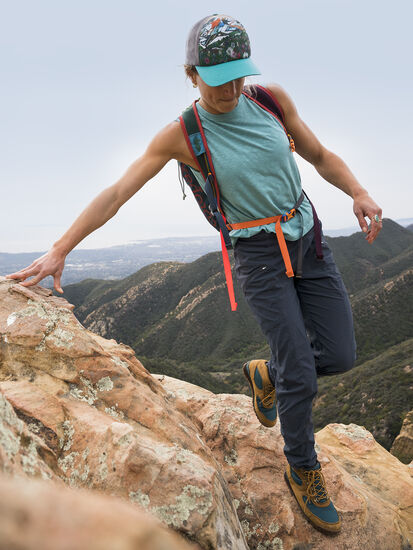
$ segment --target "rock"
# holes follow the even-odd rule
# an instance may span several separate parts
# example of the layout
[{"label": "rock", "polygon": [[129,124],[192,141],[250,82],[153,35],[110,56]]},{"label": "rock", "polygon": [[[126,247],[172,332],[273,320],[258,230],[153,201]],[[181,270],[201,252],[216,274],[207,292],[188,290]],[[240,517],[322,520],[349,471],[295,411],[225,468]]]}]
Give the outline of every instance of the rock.
[{"label": "rock", "polygon": [[389,451],[401,461],[406,464],[410,463],[413,459],[413,410],[408,413],[404,419],[400,433],[395,439],[391,448]]},{"label": "rock", "polygon": [[0,550],[66,550],[195,550],[201,547],[188,543],[172,531],[167,529],[159,522],[133,505],[110,496],[94,494],[89,491],[69,488],[51,482],[47,483],[24,479],[12,479],[0,473]]},{"label": "rock", "polygon": [[[37,286],[27,289],[12,281],[0,277],[0,387],[6,424],[13,409],[20,423],[12,428],[17,435],[3,438],[4,469],[13,474],[53,476],[51,472],[70,486],[88,488],[123,498],[152,513],[166,524],[208,548],[245,550],[247,547],[228,487],[210,450],[201,439],[194,423],[176,408],[162,385],[141,365],[130,348],[102,338],[83,328],[73,315],[69,304]],[[30,429],[34,443],[25,444],[22,435]],[[49,463],[43,465],[37,457],[40,446]],[[21,465],[27,460],[37,464],[31,471]]]},{"label": "rock", "polygon": [[300,548],[315,548],[319,550],[337,550],[353,548],[393,550],[410,548],[413,523],[413,482],[409,474],[409,469],[378,444],[370,433],[362,427],[351,425],[331,424],[316,434],[317,450],[331,496],[343,520],[343,531],[333,538],[320,534],[305,520],[287,488],[283,476],[286,463],[279,423],[272,429],[266,428],[259,423],[252,411],[251,399],[243,395],[216,395],[194,385],[165,376],[157,376],[180,410],[194,419],[206,444],[210,447],[221,468],[235,502],[239,518],[250,548],[262,550],[271,549],[296,550]]},{"label": "rock", "polygon": [[[164,376],[151,375],[135,357],[131,348],[102,338],[84,329],[72,315],[70,304],[37,287],[27,288],[0,277],[0,468],[11,476],[35,478],[46,486],[38,491],[70,490],[95,498],[92,492],[105,493],[122,505],[147,512],[207,550],[302,550],[312,548],[319,550],[343,550],[349,548],[407,550],[413,526],[413,482],[408,468],[377,444],[371,434],[360,426],[329,425],[317,434],[318,453],[331,495],[343,519],[343,532],[332,538],[319,533],[306,521],[286,486],[283,476],[286,464],[279,423],[272,429],[263,428],[254,415],[250,398],[244,395],[217,395],[191,384]],[[110,521],[91,520],[92,531]],[[29,500],[44,502],[47,514],[47,496]],[[19,484],[14,490],[17,499],[23,489]],[[91,504],[79,505],[79,510],[92,509]]]}]

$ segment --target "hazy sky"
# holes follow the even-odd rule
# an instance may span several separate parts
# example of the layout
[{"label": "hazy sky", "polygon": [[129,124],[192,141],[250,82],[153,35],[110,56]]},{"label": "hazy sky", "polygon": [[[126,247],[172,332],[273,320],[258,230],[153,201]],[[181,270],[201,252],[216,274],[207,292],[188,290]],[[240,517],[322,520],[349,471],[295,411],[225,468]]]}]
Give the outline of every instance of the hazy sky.
[{"label": "hazy sky", "polygon": [[[413,4],[411,0],[379,1],[362,0],[228,1],[223,2],[102,0],[0,1],[0,252],[45,250],[58,238],[99,191],[115,182],[135,158],[142,154],[153,135],[174,118],[196,97],[196,90],[185,80],[183,69],[185,40],[192,23],[211,13],[230,13],[244,24],[252,41],[252,56],[263,75],[253,79],[261,83],[278,82],[291,94],[301,115],[326,147],[339,154],[382,208],[386,217],[396,218],[413,217],[411,162],[413,139],[412,32]],[[191,197],[182,202],[175,163],[171,161],[162,172],[122,208],[114,219],[82,242],[80,247],[100,247],[154,237],[214,234]],[[319,177],[311,166],[299,159],[303,185],[317,207],[325,228],[337,228],[355,225],[351,200]]]}]

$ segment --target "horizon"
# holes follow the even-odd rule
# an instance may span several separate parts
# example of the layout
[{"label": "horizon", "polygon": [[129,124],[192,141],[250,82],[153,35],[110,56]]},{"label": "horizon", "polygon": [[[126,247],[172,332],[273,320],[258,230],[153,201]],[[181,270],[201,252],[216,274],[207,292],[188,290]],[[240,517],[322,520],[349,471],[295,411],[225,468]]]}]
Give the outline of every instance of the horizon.
[{"label": "horizon", "polygon": [[[217,250],[220,249],[219,233],[215,230],[213,235],[173,235],[165,237],[159,237],[133,240],[128,242],[121,242],[100,247],[80,246],[76,246],[68,255],[78,250],[87,251],[103,250],[111,248],[131,246],[150,242],[171,240],[188,239],[194,240],[199,239],[216,239],[217,245]],[[356,226],[335,229],[323,228],[323,232],[327,237],[334,238],[342,236],[349,236],[355,233],[361,232],[360,227]],[[48,250],[23,250],[16,252],[11,252],[3,250],[0,250],[0,254],[43,254]],[[390,220],[405,228],[406,228],[413,223],[413,217],[409,218],[404,218],[393,220],[390,218],[383,218],[383,220],[389,219]]]}]

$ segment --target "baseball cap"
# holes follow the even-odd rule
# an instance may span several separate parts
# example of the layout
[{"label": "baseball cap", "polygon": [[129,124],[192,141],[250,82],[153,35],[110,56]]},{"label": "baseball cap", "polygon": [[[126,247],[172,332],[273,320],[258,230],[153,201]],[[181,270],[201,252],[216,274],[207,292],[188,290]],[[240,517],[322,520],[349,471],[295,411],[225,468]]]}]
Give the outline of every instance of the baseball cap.
[{"label": "baseball cap", "polygon": [[187,39],[186,50],[186,64],[195,66],[202,80],[209,86],[218,86],[235,79],[247,76],[261,74],[250,58],[251,51],[249,38],[242,24],[230,16],[214,14],[206,17],[197,22],[192,28]]}]

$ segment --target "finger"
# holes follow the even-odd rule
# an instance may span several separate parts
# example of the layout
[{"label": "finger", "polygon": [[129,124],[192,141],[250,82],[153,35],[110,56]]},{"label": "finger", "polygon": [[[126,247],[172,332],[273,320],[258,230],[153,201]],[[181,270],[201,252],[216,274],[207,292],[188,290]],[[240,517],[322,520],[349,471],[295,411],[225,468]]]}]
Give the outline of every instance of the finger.
[{"label": "finger", "polygon": [[12,274],[6,275],[6,278],[15,280],[24,281],[27,277],[31,276],[23,273],[17,272]]},{"label": "finger", "polygon": [[62,294],[63,294],[63,290],[61,287],[61,273],[60,273],[54,276],[54,287],[56,291]]},{"label": "finger", "polygon": [[371,243],[376,239],[382,228],[382,227],[381,223],[374,223],[373,229],[371,231],[369,235],[369,242]]},{"label": "finger", "polygon": [[36,265],[34,263],[29,266],[11,274],[6,275],[6,278],[20,279],[24,279],[28,277],[37,273],[36,269]]},{"label": "finger", "polygon": [[355,214],[358,220],[360,227],[364,234],[368,232],[368,225],[362,213],[360,212],[355,212]]},{"label": "finger", "polygon": [[370,230],[366,239],[369,243],[370,244],[372,244],[374,242],[378,235],[381,229],[381,227],[378,227],[378,228]]},{"label": "finger", "polygon": [[382,228],[382,225],[381,210],[379,210],[380,214],[379,213],[371,214],[369,215],[371,222],[370,228],[371,230],[373,240],[375,239]]},{"label": "finger", "polygon": [[21,285],[26,287],[35,285],[39,282],[45,277],[39,273],[32,279],[20,283]]}]

